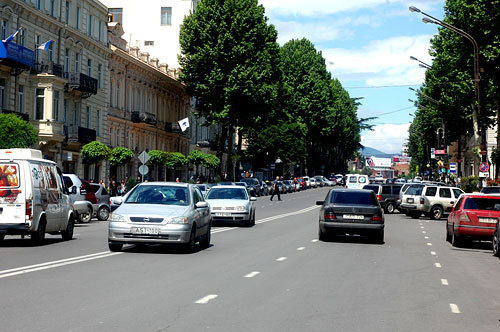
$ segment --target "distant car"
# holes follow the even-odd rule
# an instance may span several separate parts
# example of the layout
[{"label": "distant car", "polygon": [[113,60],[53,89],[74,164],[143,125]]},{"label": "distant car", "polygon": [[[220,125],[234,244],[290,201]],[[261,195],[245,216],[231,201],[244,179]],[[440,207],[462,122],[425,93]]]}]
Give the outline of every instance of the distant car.
[{"label": "distant car", "polygon": [[325,185],[323,180],[323,176],[315,176],[314,178],[316,182],[318,188],[319,187],[324,187]]},{"label": "distant car", "polygon": [[99,184],[91,183],[90,185],[93,191],[96,196],[98,203],[98,209],[96,210],[94,215],[97,216],[98,220],[103,221],[108,220],[110,212],[110,204],[111,206],[110,196],[105,187]]},{"label": "distant car", "polygon": [[315,178],[311,177],[309,181],[310,181],[310,184],[311,188],[317,188],[318,186]]},{"label": "distant car", "polygon": [[384,216],[383,211],[379,204],[374,192],[370,190],[354,189],[330,189],[324,201],[317,201],[316,204],[321,206],[319,214],[319,239],[324,242],[328,237],[328,235],[343,234],[347,233],[352,234],[368,235],[377,243],[384,243]]},{"label": "distant car", "polygon": [[369,179],[367,175],[353,174],[349,174],[347,177],[346,187],[349,189],[360,189],[362,188],[369,183]]},{"label": "distant car", "polygon": [[464,245],[469,241],[476,240],[495,240],[494,234],[497,227],[498,219],[500,216],[500,196],[490,196],[478,194],[462,194],[454,206],[447,220],[446,227],[446,240],[456,247],[460,247]]},{"label": "distant car", "polygon": [[260,196],[260,184],[258,179],[254,178],[244,178],[239,182],[245,182],[247,185],[249,189],[250,195],[256,197],[256,196]]},{"label": "distant car", "polygon": [[78,221],[83,223],[87,223],[91,221],[92,216],[96,214],[98,207],[98,203],[97,198],[92,189],[89,182],[81,180],[76,174],[63,174],[64,181],[66,186],[69,190],[71,200],[73,204],[75,213]]},{"label": "distant car", "polygon": [[500,186],[486,186],[488,187],[483,187],[480,192],[484,194],[500,194]]},{"label": "distant car", "polygon": [[255,225],[255,201],[258,199],[250,196],[244,188],[236,186],[217,186],[210,190],[206,198],[211,208],[211,217],[214,222],[231,222],[242,223],[247,226],[251,226]]},{"label": "distant car", "polygon": [[308,189],[311,188],[310,178],[308,176],[304,176],[303,179],[305,182]]},{"label": "distant car", "polygon": [[329,179],[325,178],[323,178],[323,182],[325,186],[334,186],[336,183],[336,179],[333,180],[333,181]]},{"label": "distant car", "polygon": [[167,182],[149,182],[139,184],[124,196],[115,198],[115,200],[122,200],[121,204],[110,216],[108,230],[108,246],[111,251],[121,251],[124,244],[153,244],[157,243],[182,245],[189,252],[193,252],[197,241],[203,249],[210,246],[211,227],[210,207],[204,199],[200,190],[195,185],[183,183]]},{"label": "distant car", "polygon": [[293,181],[289,180],[284,180],[283,183],[285,187],[285,190],[289,193],[291,193],[295,191],[295,190],[294,186]]},{"label": "distant car", "polygon": [[301,190],[306,190],[307,188],[307,184],[303,178],[297,178],[297,182],[298,182],[301,188]]},{"label": "distant car", "polygon": [[387,214],[391,214],[395,211],[398,206],[397,201],[399,197],[399,193],[402,186],[397,184],[383,184],[385,185],[377,184],[364,185],[363,189],[366,189],[374,191],[381,206]]}]

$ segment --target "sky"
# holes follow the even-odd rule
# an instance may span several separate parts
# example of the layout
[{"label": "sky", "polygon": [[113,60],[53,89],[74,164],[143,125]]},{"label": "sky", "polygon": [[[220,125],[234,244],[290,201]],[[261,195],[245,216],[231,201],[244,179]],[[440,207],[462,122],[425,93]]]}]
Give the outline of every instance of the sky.
[{"label": "sky", "polygon": [[338,78],[351,97],[363,97],[358,113],[358,118],[378,117],[370,123],[374,125],[374,130],[362,132],[362,144],[389,153],[401,153],[402,147],[407,140],[409,127],[415,107],[408,99],[415,99],[415,93],[408,88],[418,88],[424,79],[425,69],[419,67],[417,62],[409,58],[413,56],[428,64],[432,64],[432,60],[428,52],[431,37],[437,33],[437,26],[423,23],[421,14],[413,13],[408,10],[408,6],[414,6],[437,18],[442,19],[444,15],[444,0],[258,0],[264,5],[269,22],[278,29],[278,42],[282,45],[291,39],[306,38],[313,42],[317,50],[322,52],[332,76]]}]

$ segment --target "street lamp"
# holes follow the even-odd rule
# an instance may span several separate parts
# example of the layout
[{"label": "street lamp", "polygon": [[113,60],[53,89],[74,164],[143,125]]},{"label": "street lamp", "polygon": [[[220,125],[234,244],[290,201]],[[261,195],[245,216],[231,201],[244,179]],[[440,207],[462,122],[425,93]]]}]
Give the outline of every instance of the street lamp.
[{"label": "street lamp", "polygon": [[[468,33],[452,25],[442,21],[428,14],[413,6],[409,7],[410,12],[415,12],[420,13],[425,16],[422,20],[425,23],[437,24],[467,39],[472,43],[473,47],[474,67],[473,65],[474,73],[474,78],[475,90],[477,101],[477,109],[474,113],[473,116],[474,128],[479,128],[480,134],[480,142],[484,149],[486,146],[486,134],[484,126],[484,121],[482,121],[481,100],[481,93],[479,57],[479,48],[475,39]],[[478,140],[476,130],[474,129],[474,136],[477,143]],[[482,161],[486,162],[486,155],[482,155]]]},{"label": "street lamp", "polygon": [[437,105],[441,105],[441,102],[438,101],[426,95],[415,89],[411,87],[408,88],[413,91],[418,95],[428,100]]},{"label": "street lamp", "polygon": [[415,61],[419,62],[419,66],[426,69],[430,69],[431,67],[432,66],[424,62],[413,56],[410,56],[410,59]]}]

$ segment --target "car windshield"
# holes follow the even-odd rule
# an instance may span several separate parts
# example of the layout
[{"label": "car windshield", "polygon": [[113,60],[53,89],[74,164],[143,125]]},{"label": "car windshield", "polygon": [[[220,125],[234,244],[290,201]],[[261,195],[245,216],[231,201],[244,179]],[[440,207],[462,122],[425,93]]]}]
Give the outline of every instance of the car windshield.
[{"label": "car windshield", "polygon": [[244,182],[248,184],[249,185],[253,185],[254,183],[252,179],[242,179],[241,182]]},{"label": "car windshield", "polygon": [[422,193],[423,186],[412,186],[404,193],[407,195],[421,195]]},{"label": "car windshield", "polygon": [[346,205],[371,205],[369,206],[377,205],[377,201],[370,192],[358,192],[360,191],[352,192],[348,192],[338,191],[340,192],[333,191],[331,195],[330,202],[335,204]]},{"label": "car windshield", "polygon": [[497,199],[493,198],[481,198],[471,197],[466,200],[464,205],[464,209],[473,210],[495,210],[495,208],[494,208],[496,204],[500,204],[500,198]]},{"label": "car windshield", "polygon": [[483,193],[487,194],[496,193],[500,193],[500,187],[485,187],[480,191]]},{"label": "car windshield", "polygon": [[226,199],[243,200],[247,199],[246,189],[242,188],[212,188],[208,194],[206,198],[209,199]]},{"label": "car windshield", "polygon": [[206,191],[207,187],[206,189],[206,185],[202,184],[198,184],[197,187],[202,191]]},{"label": "car windshield", "polygon": [[189,206],[189,193],[187,187],[154,185],[139,185],[130,193],[124,202],[126,204],[151,204],[172,205]]}]

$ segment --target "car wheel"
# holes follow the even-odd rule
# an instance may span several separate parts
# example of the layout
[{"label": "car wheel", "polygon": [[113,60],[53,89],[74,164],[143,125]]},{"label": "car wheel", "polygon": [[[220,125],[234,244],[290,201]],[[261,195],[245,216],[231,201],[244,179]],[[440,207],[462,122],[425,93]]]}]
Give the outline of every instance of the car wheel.
[{"label": "car wheel", "polygon": [[30,235],[31,241],[37,244],[41,244],[45,239],[45,233],[46,225],[45,220],[41,219],[39,222],[37,230],[33,231]]},{"label": "car wheel", "polygon": [[108,242],[108,247],[110,251],[114,252],[118,252],[122,251],[123,247],[123,244],[119,243]]},{"label": "car wheel", "polygon": [[431,216],[430,214],[431,219],[436,220],[440,220],[443,215],[443,209],[439,206],[433,206],[431,210]]},{"label": "car wheel", "polygon": [[211,236],[211,223],[209,223],[207,227],[207,231],[203,239],[199,241],[201,248],[205,249],[209,247],[210,246]]},{"label": "car wheel", "polygon": [[492,241],[493,252],[494,256],[499,257],[500,257],[500,245],[499,240],[500,242],[498,230],[495,230]]},{"label": "car wheel", "polygon": [[91,213],[89,212],[87,213],[85,213],[79,214],[79,218],[80,222],[85,223],[89,223],[91,219]]},{"label": "car wheel", "polygon": [[318,237],[319,241],[327,241],[327,233],[322,231],[320,227],[319,229],[318,233]]},{"label": "car wheel", "polygon": [[192,229],[190,234],[189,243],[188,241],[185,245],[184,243],[184,249],[186,253],[192,253],[195,251],[196,239],[196,226],[197,225],[193,224]]},{"label": "car wheel", "polygon": [[374,243],[380,244],[384,244],[384,230],[379,230],[381,231],[376,232],[373,237]]},{"label": "car wheel", "polygon": [[452,235],[452,242],[451,242],[453,247],[457,247],[459,248],[463,246],[463,241],[461,237],[457,236],[458,235],[454,232]]},{"label": "car wheel", "polygon": [[74,228],[74,222],[73,217],[70,217],[67,224],[66,230],[62,231],[61,234],[62,238],[64,241],[68,241],[72,239],[73,238]]},{"label": "car wheel", "polygon": [[5,234],[0,234],[0,241],[4,240],[5,236]]},{"label": "car wheel", "polygon": [[419,211],[411,211],[410,213],[410,217],[414,219],[416,219],[420,218],[421,214],[421,212]]},{"label": "car wheel", "polygon": [[256,218],[255,213],[254,211],[250,224],[250,226],[255,226],[255,222]]},{"label": "car wheel", "polygon": [[452,242],[452,236],[449,231],[448,226],[447,224],[446,229],[446,241],[450,243]]},{"label": "car wheel", "polygon": [[390,202],[387,202],[385,208],[385,212],[389,214],[393,214],[395,209],[394,203]]},{"label": "car wheel", "polygon": [[97,215],[98,220],[100,221],[104,221],[108,220],[110,212],[109,208],[107,206],[103,206],[99,208]]}]

